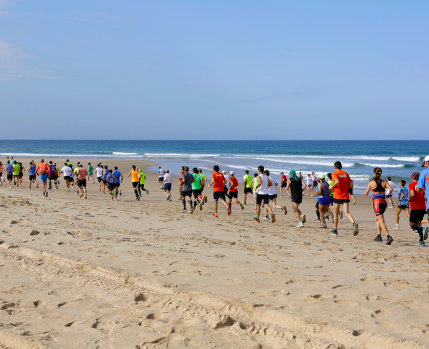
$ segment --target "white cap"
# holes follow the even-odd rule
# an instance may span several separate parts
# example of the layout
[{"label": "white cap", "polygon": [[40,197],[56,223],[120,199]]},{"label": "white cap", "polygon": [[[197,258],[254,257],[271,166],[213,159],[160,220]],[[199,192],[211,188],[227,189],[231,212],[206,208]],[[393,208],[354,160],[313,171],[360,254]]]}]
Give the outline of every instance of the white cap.
[{"label": "white cap", "polygon": [[429,163],[429,155],[425,157],[422,164],[422,167],[424,167],[424,164],[427,160]]},{"label": "white cap", "polygon": [[226,171],[224,170],[221,172],[224,174],[226,174]]},{"label": "white cap", "polygon": [[232,171],[229,172],[230,175],[234,175],[234,172]]}]

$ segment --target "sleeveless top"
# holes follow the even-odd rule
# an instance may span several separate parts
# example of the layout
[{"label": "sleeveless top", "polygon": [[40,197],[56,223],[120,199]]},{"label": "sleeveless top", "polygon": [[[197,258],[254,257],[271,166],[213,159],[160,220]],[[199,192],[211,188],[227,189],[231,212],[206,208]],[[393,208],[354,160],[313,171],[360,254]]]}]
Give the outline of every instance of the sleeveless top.
[{"label": "sleeveless top", "polygon": [[291,195],[293,197],[302,197],[302,182],[301,178],[298,178],[297,182],[294,178],[291,178],[291,185],[290,183]]},{"label": "sleeveless top", "polygon": [[322,194],[319,196],[323,198],[328,198],[330,197],[329,184],[326,182],[322,182],[321,181],[320,186],[321,184]]},{"label": "sleeveless top", "polygon": [[[385,199],[385,190],[382,185],[382,180],[378,180],[380,181],[376,181],[377,186],[376,187],[376,188],[372,190],[373,194],[372,197],[374,199]],[[375,194],[375,192],[383,192],[383,194]]]}]

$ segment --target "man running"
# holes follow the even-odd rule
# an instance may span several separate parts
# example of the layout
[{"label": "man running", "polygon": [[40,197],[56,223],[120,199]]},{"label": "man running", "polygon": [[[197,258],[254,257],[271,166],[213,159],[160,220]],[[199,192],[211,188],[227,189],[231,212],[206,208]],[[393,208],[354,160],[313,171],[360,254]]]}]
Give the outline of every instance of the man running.
[{"label": "man running", "polygon": [[388,199],[390,203],[389,209],[390,208],[394,208],[394,204],[392,198],[395,187],[396,189],[396,185],[391,179],[391,177],[387,177],[388,184],[389,184],[392,189],[392,191],[389,195],[387,189],[385,195],[386,195],[386,199]]},{"label": "man running", "polygon": [[48,165],[44,163],[44,159],[41,159],[40,162],[35,171],[36,175],[39,175],[39,178],[42,184],[43,194],[44,197],[48,197],[47,186],[47,179],[49,174],[50,176],[50,169]]},{"label": "man running", "polygon": [[202,178],[197,168],[193,168],[193,172],[192,175],[194,179],[194,180],[191,184],[192,188],[192,192],[194,199],[194,209],[195,209],[199,206],[201,211],[204,202],[202,199],[200,202],[202,182]]},{"label": "man running", "polygon": [[332,235],[338,236],[338,230],[337,232],[339,214],[341,205],[342,205],[344,214],[349,220],[353,225],[354,236],[357,236],[359,233],[358,224],[354,220],[353,216],[349,212],[349,193],[348,189],[353,187],[353,184],[349,176],[346,172],[342,171],[342,165],[340,161],[336,161],[334,165],[335,172],[332,173],[333,184],[329,188],[329,190],[333,191],[334,205],[334,228],[331,232]]},{"label": "man running", "polygon": [[145,191],[148,196],[149,192],[144,186],[145,186],[145,182],[146,178],[145,174],[144,174],[142,169],[138,168],[139,176],[139,181],[138,188],[139,196],[142,197],[141,192],[141,190]]},{"label": "man running", "polygon": [[192,184],[194,181],[194,177],[189,172],[189,167],[185,166],[184,168],[184,172],[181,176],[182,182],[182,199],[183,209],[182,213],[183,213],[187,212],[186,205],[186,197],[190,198],[188,199],[189,203],[191,209],[190,214],[193,214],[194,210],[192,199]]},{"label": "man running", "polygon": [[171,201],[171,188],[173,179],[172,178],[171,174],[170,174],[168,169],[165,170],[164,179],[164,192],[167,197],[167,201]]},{"label": "man running", "polygon": [[[287,212],[286,206],[281,207],[277,205],[276,201],[277,199],[277,195],[276,188],[278,185],[277,181],[272,177],[270,176],[270,172],[266,169],[264,172],[268,177],[272,184],[273,185],[268,188],[269,202],[270,200],[273,204],[273,208],[282,210],[286,216]],[[266,208],[265,213],[266,213],[266,217],[262,219],[268,219],[268,213]]]},{"label": "man running", "polygon": [[185,173],[184,169],[185,167],[183,166],[182,165],[180,174],[179,179],[179,200],[182,200],[182,179],[181,175]]},{"label": "man running", "polygon": [[13,165],[11,165],[10,160],[7,160],[6,170],[8,183],[9,183],[10,189],[12,189],[13,173]]},{"label": "man running", "polygon": [[281,173],[280,171],[281,177],[280,194],[281,194],[280,197],[283,197],[283,195],[282,191],[285,187],[286,189],[287,183],[287,178],[284,173],[283,170]]},{"label": "man running", "polygon": [[405,187],[406,183],[406,181],[405,180],[401,180],[399,184],[398,197],[398,203],[396,211],[396,224],[394,228],[392,228],[398,230],[399,228],[399,215],[403,209],[405,213],[408,218],[411,216],[409,215],[408,202],[409,190]]},{"label": "man running", "polygon": [[248,194],[253,198],[251,182],[252,182],[252,178],[249,174],[249,170],[245,170],[245,174],[243,178],[244,181],[242,182],[244,185],[244,196],[243,205],[247,205],[247,196]]},{"label": "man running", "polygon": [[70,184],[71,180],[72,170],[67,164],[67,162],[65,162],[64,165],[64,167],[59,171],[64,174],[63,175],[64,181],[66,185],[66,188],[67,192],[70,192]]},{"label": "man running", "polygon": [[306,185],[308,190],[307,192],[307,196],[311,195],[312,197],[313,195],[313,193],[311,188],[313,181],[313,180],[310,174],[308,174],[308,176],[305,180]]},{"label": "man running", "polygon": [[121,194],[121,190],[119,189],[121,184],[123,181],[123,176],[121,172],[119,171],[117,166],[114,167],[113,175],[115,178],[115,198],[113,199],[117,200],[118,193],[120,196]]},{"label": "man running", "polygon": [[206,177],[203,173],[202,169],[199,169],[199,173],[202,178],[201,195],[201,200],[204,200],[205,204],[207,201],[207,197],[205,193],[204,192],[205,182],[207,181]]},{"label": "man running", "polygon": [[109,170],[107,165],[104,165],[104,167],[102,179],[102,191],[104,195],[105,193],[105,192],[107,185],[107,175],[109,174]]},{"label": "man running", "polygon": [[[425,246],[424,240],[427,240],[428,236],[429,228],[425,227],[424,229],[421,225],[428,222],[427,220],[423,220],[426,209],[425,195],[423,191],[417,189],[422,189],[417,187],[420,182],[420,178],[427,175],[424,170],[420,175],[418,172],[413,173],[411,177],[413,182],[409,184],[409,198],[407,199],[409,203],[411,211],[410,212],[410,227],[419,234],[419,242],[416,244],[419,246]],[[427,180],[425,177],[425,183]]]},{"label": "man running", "polygon": [[304,223],[306,223],[306,215],[303,215],[298,206],[302,203],[302,197],[305,190],[307,186],[300,177],[298,177],[295,171],[291,170],[289,173],[289,179],[287,183],[286,192],[290,187],[291,193],[292,207],[296,218],[298,219],[299,223],[296,227],[300,228],[304,227]]},{"label": "man running", "polygon": [[102,184],[103,171],[104,173],[103,168],[101,164],[98,164],[96,168],[96,174],[97,180],[99,184],[99,191],[103,190],[102,189],[103,183]]},{"label": "man running", "polygon": [[12,166],[13,166],[13,173],[14,185],[20,186],[19,185],[19,177],[20,167],[19,163],[15,161]]},{"label": "man running", "polygon": [[215,165],[213,168],[212,180],[210,184],[207,186],[209,187],[213,186],[214,209],[213,217],[218,219],[218,200],[220,199],[222,203],[227,209],[228,215],[232,214],[231,213],[226,202],[225,195],[225,191],[224,186],[226,181],[222,173],[219,172],[219,166]]},{"label": "man running", "polygon": [[56,180],[55,171],[56,173],[56,167],[53,163],[53,161],[49,161],[50,174],[48,178],[49,180],[49,188],[47,189],[51,190],[52,188],[52,181],[54,181],[54,184],[56,188],[57,190],[58,188]]},{"label": "man running", "polygon": [[228,205],[230,211],[232,211],[232,201],[235,197],[235,203],[240,205],[240,206],[243,211],[244,207],[243,205],[238,199],[238,181],[236,177],[234,176],[234,172],[230,170],[229,175],[229,192],[228,196],[229,200]]},{"label": "man running", "polygon": [[111,200],[114,201],[114,197],[116,200],[115,194],[116,182],[116,178],[113,173],[112,169],[110,169],[108,174],[106,177],[108,192],[109,195],[111,195]]},{"label": "man running", "polygon": [[93,174],[93,167],[90,162],[89,164],[88,162],[88,181],[90,180],[89,178],[91,177],[93,181],[93,184],[95,184],[95,182]]},{"label": "man running", "polygon": [[77,184],[80,189],[82,193],[81,193],[80,197],[81,199],[84,195],[86,200],[87,198],[87,187],[86,189],[87,181],[88,171],[84,168],[82,163],[80,163],[79,166],[77,174],[78,178]]},{"label": "man running", "polygon": [[158,172],[159,179],[158,181],[161,187],[161,189],[163,189],[163,185],[164,175],[165,172],[161,167],[160,165]]},{"label": "man running", "polygon": [[272,223],[276,222],[275,221],[275,215],[272,211],[268,204],[269,202],[269,187],[272,186],[272,183],[264,172],[264,166],[260,165],[258,168],[258,172],[259,174],[257,178],[258,183],[256,187],[258,188],[257,203],[256,218],[254,218],[254,223],[260,223],[259,219],[260,215],[261,204],[263,201],[266,210],[271,214],[272,218]]},{"label": "man running", "polygon": [[129,172],[128,177],[131,177],[132,187],[133,187],[136,199],[138,202],[140,199],[140,197],[138,192],[139,178],[139,171],[137,170],[135,165],[132,165],[132,170]]}]

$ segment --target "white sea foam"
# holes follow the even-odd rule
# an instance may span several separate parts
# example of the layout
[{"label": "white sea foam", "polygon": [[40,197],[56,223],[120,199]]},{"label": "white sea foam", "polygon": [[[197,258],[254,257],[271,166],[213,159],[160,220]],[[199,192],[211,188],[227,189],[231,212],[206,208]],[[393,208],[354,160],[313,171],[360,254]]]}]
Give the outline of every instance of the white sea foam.
[{"label": "white sea foam", "polygon": [[396,165],[390,164],[380,164],[366,163],[362,163],[361,165],[373,167],[388,168],[402,168],[406,165],[402,164],[398,164]]},{"label": "white sea foam", "polygon": [[393,160],[398,161],[412,162],[416,162],[420,161],[420,157],[392,157]]},{"label": "white sea foam", "polygon": [[138,153],[134,153],[118,152],[112,152],[114,156],[115,155],[138,155]]}]

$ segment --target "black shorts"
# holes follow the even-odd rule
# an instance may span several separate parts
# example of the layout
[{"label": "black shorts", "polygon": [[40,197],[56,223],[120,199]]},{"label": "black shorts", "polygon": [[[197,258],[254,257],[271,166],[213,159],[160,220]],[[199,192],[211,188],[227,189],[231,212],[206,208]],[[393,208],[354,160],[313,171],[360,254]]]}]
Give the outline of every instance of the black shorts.
[{"label": "black shorts", "polygon": [[78,187],[86,187],[86,179],[78,179],[77,182]]},{"label": "black shorts", "polygon": [[269,199],[269,195],[267,194],[258,194],[256,200],[257,205],[261,205],[262,202],[264,202],[264,204],[268,205]]},{"label": "black shorts", "polygon": [[409,206],[405,205],[398,205],[397,207],[401,209],[405,209]]},{"label": "black shorts", "polygon": [[187,191],[183,191],[182,189],[182,197],[192,197],[192,190]]},{"label": "black shorts", "polygon": [[349,188],[348,191],[349,194],[352,195],[353,195],[353,188]]},{"label": "black shorts", "polygon": [[70,181],[71,180],[70,176],[64,176],[64,181]]},{"label": "black shorts", "polygon": [[47,178],[50,180],[56,180],[56,176],[54,175],[52,175]]},{"label": "black shorts", "polygon": [[377,198],[373,199],[373,206],[376,217],[377,216],[384,214],[387,208],[387,203],[385,199],[381,198]]},{"label": "black shorts", "polygon": [[277,194],[272,194],[274,195],[269,195],[269,200],[272,200],[277,198]]},{"label": "black shorts", "polygon": [[18,176],[21,177],[19,178],[23,177],[23,173],[21,172],[20,171]]},{"label": "black shorts", "polygon": [[107,184],[107,180],[105,179],[103,179],[103,182],[106,186]]},{"label": "black shorts", "polygon": [[29,175],[29,179],[30,181],[35,180],[36,180],[36,175]]},{"label": "black shorts", "polygon": [[348,199],[336,199],[334,198],[333,200],[334,204],[341,204],[348,203],[351,201]]},{"label": "black shorts", "polygon": [[140,189],[141,191],[141,189],[145,190],[144,185],[146,184],[140,184],[139,182],[138,186]]},{"label": "black shorts", "polygon": [[393,196],[391,195],[385,195],[386,198],[391,198]]},{"label": "black shorts", "polygon": [[7,180],[13,180],[13,175],[11,174],[7,174]]},{"label": "black shorts", "polygon": [[115,184],[115,187],[120,187],[120,183],[118,182],[113,184]]},{"label": "black shorts", "polygon": [[218,201],[220,199],[224,201],[226,201],[225,196],[225,192],[223,191],[216,191],[214,192],[213,193],[213,197],[214,201]]},{"label": "black shorts", "polygon": [[101,183],[102,179],[101,177],[97,177],[98,182]]},{"label": "black shorts", "polygon": [[415,223],[416,223],[423,220],[424,216],[426,212],[426,210],[422,209],[418,210],[411,210],[410,213],[410,222]]},{"label": "black shorts", "polygon": [[287,184],[288,183],[281,183],[281,188],[286,188]]},{"label": "black shorts", "polygon": [[302,202],[302,196],[296,197],[292,196],[292,202],[296,204],[301,204]]},{"label": "black shorts", "polygon": [[109,191],[110,190],[114,190],[116,186],[116,183],[109,183],[108,186]]},{"label": "black shorts", "polygon": [[194,190],[193,188],[192,193],[195,199],[199,198],[197,197],[201,195],[201,189],[196,189]]},{"label": "black shorts", "polygon": [[163,182],[164,180],[164,178],[163,177],[159,177],[159,182]]},{"label": "black shorts", "polygon": [[251,194],[252,192],[252,188],[244,187],[244,194]]},{"label": "black shorts", "polygon": [[133,188],[137,188],[139,184],[139,182],[132,182],[132,186]]},{"label": "black shorts", "polygon": [[334,201],[333,196],[330,196],[330,205],[333,206]]},{"label": "black shorts", "polygon": [[238,199],[238,191],[236,190],[234,191],[229,191],[229,193],[228,197],[231,199],[236,198],[234,199]]}]

